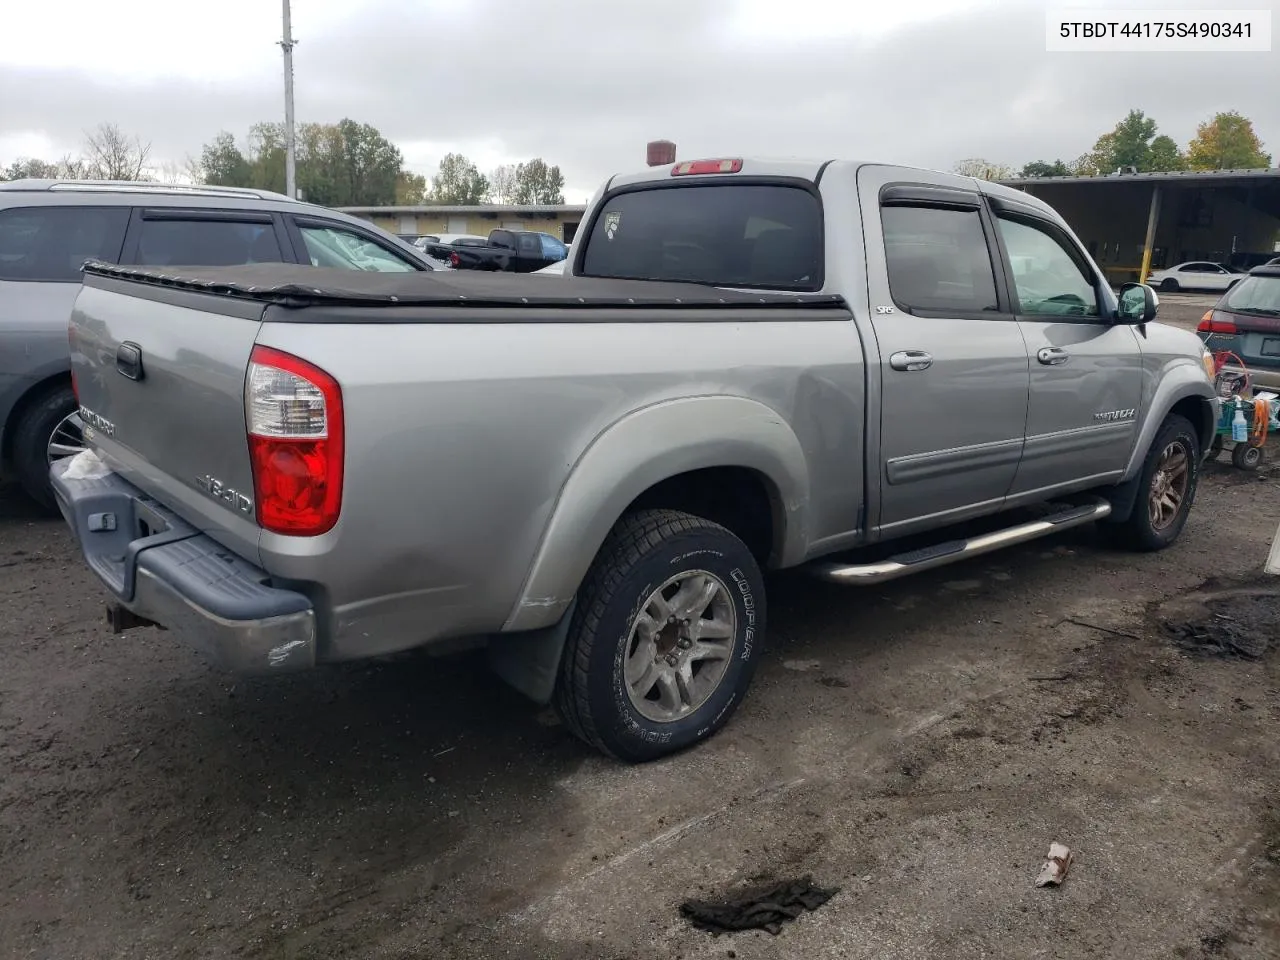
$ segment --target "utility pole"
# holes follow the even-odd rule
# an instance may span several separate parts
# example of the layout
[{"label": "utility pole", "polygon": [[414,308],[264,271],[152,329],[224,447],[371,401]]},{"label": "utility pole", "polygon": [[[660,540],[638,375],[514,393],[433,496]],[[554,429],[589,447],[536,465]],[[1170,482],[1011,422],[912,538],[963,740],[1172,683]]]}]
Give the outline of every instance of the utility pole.
[{"label": "utility pole", "polygon": [[281,43],[284,62],[286,162],[286,193],[292,200],[297,198],[295,175],[295,136],[292,52],[294,45],[291,29],[291,19],[290,0],[283,0],[283,39]]}]

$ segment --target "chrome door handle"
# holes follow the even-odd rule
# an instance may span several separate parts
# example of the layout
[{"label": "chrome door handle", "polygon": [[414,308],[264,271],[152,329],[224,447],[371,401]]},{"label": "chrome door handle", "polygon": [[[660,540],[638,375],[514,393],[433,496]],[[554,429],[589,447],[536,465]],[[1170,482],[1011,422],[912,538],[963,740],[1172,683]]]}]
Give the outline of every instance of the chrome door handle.
[{"label": "chrome door handle", "polygon": [[1039,350],[1037,354],[1037,359],[1041,364],[1050,365],[1060,365],[1066,363],[1069,359],[1069,354],[1061,348],[1053,347],[1044,347]]},{"label": "chrome door handle", "polygon": [[909,350],[893,353],[890,358],[890,364],[891,368],[898,371],[913,372],[927,369],[932,365],[933,359],[931,355],[926,352],[917,350]]}]

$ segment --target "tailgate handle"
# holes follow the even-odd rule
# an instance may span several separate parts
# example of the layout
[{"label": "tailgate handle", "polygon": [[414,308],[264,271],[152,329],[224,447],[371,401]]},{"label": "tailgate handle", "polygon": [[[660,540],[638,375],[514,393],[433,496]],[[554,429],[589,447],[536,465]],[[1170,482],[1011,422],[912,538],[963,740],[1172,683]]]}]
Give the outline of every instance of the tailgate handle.
[{"label": "tailgate handle", "polygon": [[144,373],[143,369],[141,347],[135,343],[125,341],[118,346],[116,357],[116,368],[120,374],[132,380],[139,381],[143,378]]}]

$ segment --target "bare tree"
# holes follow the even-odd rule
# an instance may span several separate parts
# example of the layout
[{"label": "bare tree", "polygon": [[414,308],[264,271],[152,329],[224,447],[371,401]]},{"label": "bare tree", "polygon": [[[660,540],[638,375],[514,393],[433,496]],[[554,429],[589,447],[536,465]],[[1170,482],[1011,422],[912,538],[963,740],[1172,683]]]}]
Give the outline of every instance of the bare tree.
[{"label": "bare tree", "polygon": [[158,165],[158,178],[161,183],[175,185],[198,184],[203,183],[203,171],[199,160],[188,154],[182,162],[172,161],[164,161]]},{"label": "bare tree", "polygon": [[953,169],[956,174],[989,181],[1013,178],[1015,172],[1012,168],[980,158],[970,158],[957,163]]},{"label": "bare tree", "polygon": [[84,162],[92,179],[134,181],[147,179],[144,175],[151,149],[151,143],[145,143],[138,137],[128,137],[116,124],[104,123],[87,134]]},{"label": "bare tree", "polygon": [[513,201],[517,185],[516,167],[512,165],[501,165],[493,170],[488,177],[489,189],[487,198],[491,203],[500,204],[509,204]]}]

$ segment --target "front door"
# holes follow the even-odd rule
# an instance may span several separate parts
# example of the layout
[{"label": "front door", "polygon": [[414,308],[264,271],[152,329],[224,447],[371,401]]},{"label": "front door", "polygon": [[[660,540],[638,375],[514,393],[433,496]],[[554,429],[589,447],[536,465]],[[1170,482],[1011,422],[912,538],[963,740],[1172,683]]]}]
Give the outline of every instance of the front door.
[{"label": "front door", "polygon": [[996,228],[1007,259],[1005,265],[1030,359],[1030,389],[1024,454],[1010,497],[1031,501],[1069,487],[1079,488],[1115,480],[1125,468],[1136,441],[1142,390],[1141,352],[1135,327],[1112,323],[1100,295],[1100,281],[1082,251],[1066,231],[1031,208],[993,200]]},{"label": "front door", "polygon": [[859,170],[859,192],[864,225],[871,318],[879,353],[881,401],[879,511],[868,518],[881,537],[896,536],[999,510],[1014,479],[1021,455],[1028,399],[1028,357],[1019,326],[995,281],[991,220],[970,180],[943,176],[934,184],[902,183],[901,173],[870,165]]}]

